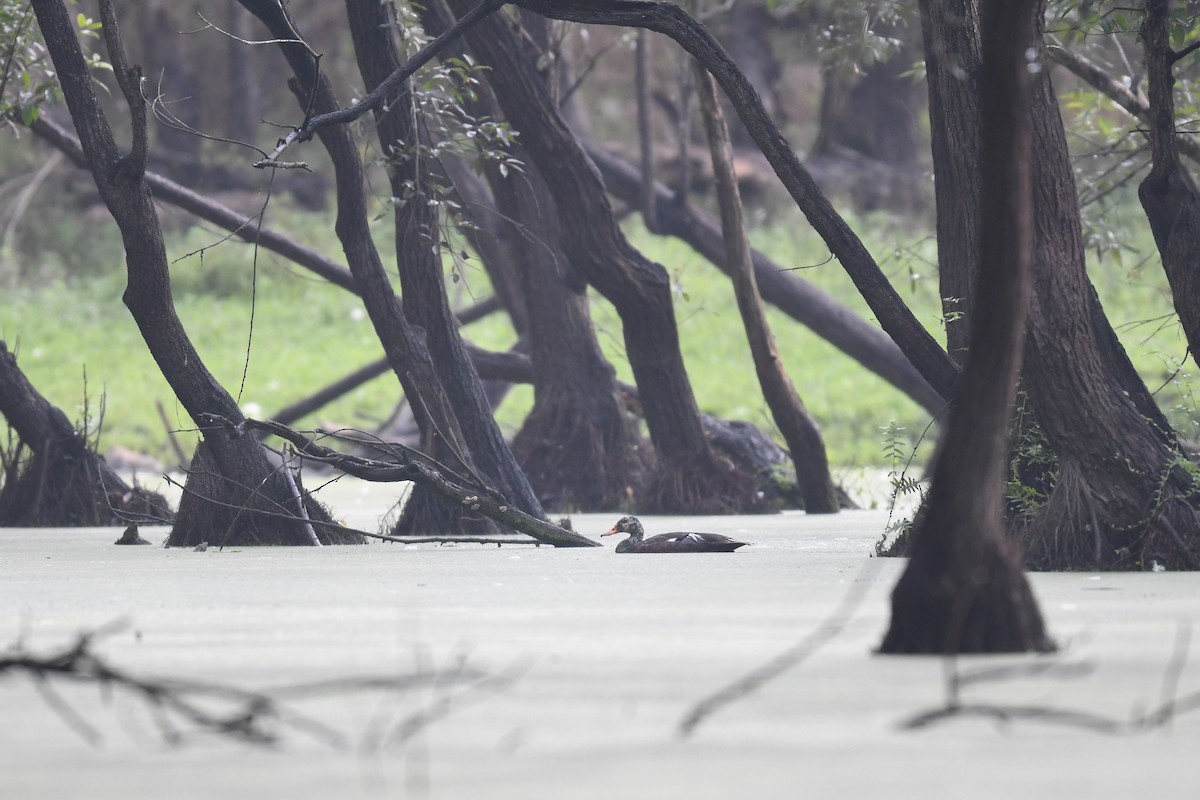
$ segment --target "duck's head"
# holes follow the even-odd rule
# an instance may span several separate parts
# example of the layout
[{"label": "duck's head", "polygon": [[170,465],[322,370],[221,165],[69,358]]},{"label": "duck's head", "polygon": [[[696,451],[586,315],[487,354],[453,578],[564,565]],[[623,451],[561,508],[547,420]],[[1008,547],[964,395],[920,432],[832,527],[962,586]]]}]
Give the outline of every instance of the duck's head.
[{"label": "duck's head", "polygon": [[636,517],[630,516],[625,516],[620,519],[611,529],[600,536],[608,536],[623,533],[628,534],[635,539],[641,539],[643,535],[643,529],[641,523]]}]

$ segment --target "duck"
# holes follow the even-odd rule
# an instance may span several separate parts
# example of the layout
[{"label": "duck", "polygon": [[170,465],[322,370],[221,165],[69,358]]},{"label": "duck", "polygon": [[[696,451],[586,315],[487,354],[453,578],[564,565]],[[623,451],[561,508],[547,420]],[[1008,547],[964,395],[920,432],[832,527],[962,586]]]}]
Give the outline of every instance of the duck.
[{"label": "duck", "polygon": [[632,516],[624,516],[611,529],[600,535],[607,536],[623,533],[630,535],[627,539],[621,541],[614,550],[618,553],[730,552],[748,544],[720,534],[691,532],[674,532],[658,535],[645,539],[643,527],[639,520]]}]

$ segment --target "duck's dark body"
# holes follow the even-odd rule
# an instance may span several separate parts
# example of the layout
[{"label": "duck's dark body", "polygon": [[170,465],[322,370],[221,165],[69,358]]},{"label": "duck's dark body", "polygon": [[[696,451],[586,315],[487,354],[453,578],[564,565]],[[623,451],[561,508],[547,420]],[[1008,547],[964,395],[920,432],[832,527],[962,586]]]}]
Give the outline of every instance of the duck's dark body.
[{"label": "duck's dark body", "polygon": [[630,537],[617,544],[616,553],[665,553],[688,552],[731,552],[747,544],[723,535],[713,533],[677,532],[663,534],[644,539],[644,532],[640,521],[630,515],[618,521],[612,529],[601,535],[605,536],[626,533]]}]

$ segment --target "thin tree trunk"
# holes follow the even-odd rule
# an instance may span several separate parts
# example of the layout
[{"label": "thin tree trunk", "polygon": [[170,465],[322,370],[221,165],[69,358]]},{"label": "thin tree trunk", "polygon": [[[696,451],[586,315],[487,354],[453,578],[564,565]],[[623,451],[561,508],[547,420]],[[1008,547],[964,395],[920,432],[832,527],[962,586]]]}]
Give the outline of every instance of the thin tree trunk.
[{"label": "thin tree trunk", "polygon": [[838,499],[830,473],[824,444],[817,424],[808,413],[781,363],[758,292],[733,164],[733,151],[714,81],[705,69],[696,62],[695,71],[700,104],[709,140],[727,255],[736,297],[760,384],[774,420],[788,445],[806,511],[810,513],[836,513],[839,509]]},{"label": "thin tree trunk", "polygon": [[935,193],[939,286],[949,354],[960,364],[965,362],[971,305],[974,296],[974,271],[978,261],[978,194],[977,174],[979,131],[979,99],[976,90],[963,90],[963,82],[972,81],[981,60],[977,0],[920,0],[920,9],[931,120],[950,121],[954,124],[933,124],[930,128],[932,152],[937,174]]}]

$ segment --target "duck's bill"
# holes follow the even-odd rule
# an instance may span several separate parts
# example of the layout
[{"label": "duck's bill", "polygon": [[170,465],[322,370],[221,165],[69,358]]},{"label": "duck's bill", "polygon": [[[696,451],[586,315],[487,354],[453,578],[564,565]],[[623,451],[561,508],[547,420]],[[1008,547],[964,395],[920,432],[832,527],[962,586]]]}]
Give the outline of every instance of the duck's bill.
[{"label": "duck's bill", "polygon": [[619,533],[619,532],[615,526],[604,533],[600,534],[602,537],[612,535]]}]

